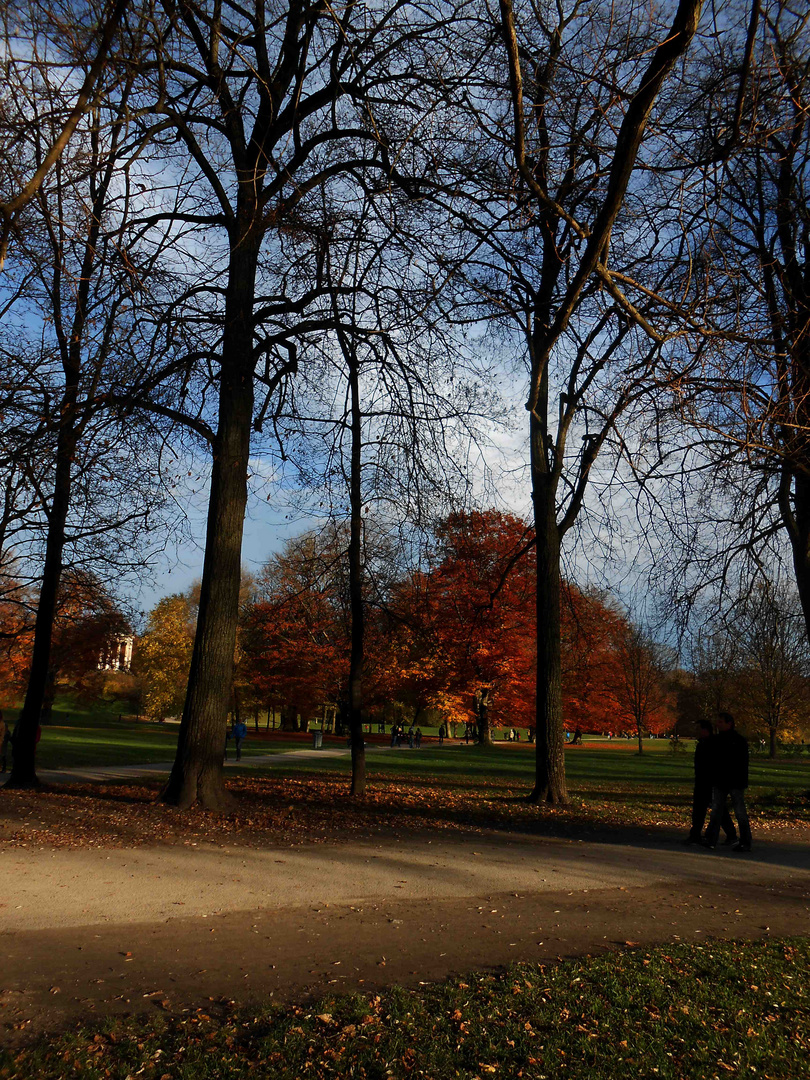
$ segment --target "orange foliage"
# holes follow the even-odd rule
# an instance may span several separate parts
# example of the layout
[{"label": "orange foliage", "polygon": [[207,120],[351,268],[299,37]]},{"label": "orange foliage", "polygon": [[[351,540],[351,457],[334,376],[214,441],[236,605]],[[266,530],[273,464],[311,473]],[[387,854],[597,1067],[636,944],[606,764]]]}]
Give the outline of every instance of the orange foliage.
[{"label": "orange foliage", "polygon": [[306,541],[291,545],[267,567],[264,584],[267,598],[249,606],[245,613],[239,637],[239,682],[249,685],[254,701],[268,705],[285,703],[305,717],[313,715],[321,704],[337,701],[348,677],[348,633],[332,578],[321,573],[324,567],[314,546]]},{"label": "orange foliage", "polygon": [[24,695],[33,640],[33,623],[30,612],[26,604],[16,598],[16,590],[8,589],[8,597],[0,601],[0,707],[7,708]]},{"label": "orange foliage", "polygon": [[[366,613],[365,712],[379,716],[395,701],[411,709],[414,715],[433,709],[448,721],[468,722],[476,720],[476,696],[487,695],[490,727],[534,728],[536,695],[535,556],[531,526],[517,517],[492,510],[450,515],[437,529],[433,564],[426,570],[411,573],[390,588],[386,610]],[[320,547],[312,536],[294,542],[270,565],[265,577],[266,599],[249,608],[240,635],[240,676],[258,702],[286,702],[304,715],[312,715],[323,702],[345,700],[348,674],[349,628],[341,573],[342,551]],[[632,727],[620,702],[620,643],[629,623],[604,596],[563,583],[561,611],[563,706],[566,727],[591,732],[621,732]]]}]

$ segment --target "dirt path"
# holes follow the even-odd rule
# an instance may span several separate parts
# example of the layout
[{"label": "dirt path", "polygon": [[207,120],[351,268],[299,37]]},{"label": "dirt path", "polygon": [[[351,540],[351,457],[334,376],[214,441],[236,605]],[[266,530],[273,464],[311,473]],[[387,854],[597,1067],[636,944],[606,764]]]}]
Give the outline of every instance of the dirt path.
[{"label": "dirt path", "polygon": [[207,1006],[215,998],[246,1000],[432,980],[456,972],[593,952],[625,943],[803,933],[810,931],[810,842],[764,842],[748,857],[721,850],[711,853],[658,841],[612,844],[498,834],[490,837],[409,836],[371,842],[257,850],[208,844],[195,848],[84,849],[76,851],[6,849],[0,856],[3,887],[0,910],[0,1033],[9,1041],[92,1012]]}]

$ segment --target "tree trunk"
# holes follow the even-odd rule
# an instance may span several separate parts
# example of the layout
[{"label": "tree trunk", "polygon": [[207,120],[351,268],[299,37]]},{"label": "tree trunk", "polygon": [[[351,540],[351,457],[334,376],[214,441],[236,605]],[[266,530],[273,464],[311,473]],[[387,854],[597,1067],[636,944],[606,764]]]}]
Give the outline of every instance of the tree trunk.
[{"label": "tree trunk", "polygon": [[62,251],[53,253],[58,256],[53,282],[55,324],[58,328],[62,366],[65,380],[59,415],[56,451],[53,496],[48,523],[42,579],[35,623],[31,665],[24,704],[15,727],[12,771],[6,787],[33,787],[38,785],[35,767],[37,736],[49,691],[53,691],[55,676],[51,663],[52,643],[65,542],[65,532],[72,491],[72,467],[79,437],[77,408],[90,285],[95,267],[101,216],[112,171],[108,170],[96,188],[89,230],[84,247],[81,275],[69,329],[61,321],[61,307],[57,303],[62,285]]},{"label": "tree trunk", "polygon": [[352,766],[351,796],[364,796],[366,788],[366,760],[362,724],[364,645],[363,563],[362,556],[362,486],[361,481],[362,421],[359,396],[359,375],[356,351],[350,342],[344,352],[349,363],[351,422],[350,515],[349,570],[349,582],[351,625],[351,642],[349,684],[349,725]]},{"label": "tree trunk", "polygon": [[297,711],[293,705],[289,705],[282,706],[280,714],[280,730],[287,732],[295,732],[298,730]]},{"label": "tree trunk", "polygon": [[641,724],[637,722],[637,730],[638,752],[640,754],[642,754],[644,750],[643,745],[643,741]]},{"label": "tree trunk", "polygon": [[479,745],[492,746],[492,738],[489,717],[490,689],[483,688],[481,692],[480,700],[478,710],[478,741]]},{"label": "tree trunk", "polygon": [[41,726],[51,723],[53,716],[53,709],[56,693],[57,668],[51,663],[49,666],[40,719]]},{"label": "tree trunk", "polygon": [[65,538],[65,528],[70,502],[72,481],[71,467],[76,445],[73,424],[78,376],[63,400],[62,421],[58,436],[53,498],[48,524],[44,564],[35,624],[32,656],[24,704],[15,726],[12,747],[12,769],[5,788],[31,788],[39,785],[35,767],[37,738],[43,707],[51,680],[50,661]]},{"label": "tree trunk", "polygon": [[777,729],[773,726],[769,726],[769,757],[772,759],[776,757],[777,751]]},{"label": "tree trunk", "polygon": [[232,248],[222,348],[218,430],[214,448],[205,551],[197,625],[188,686],[173,770],[161,794],[162,800],[183,809],[198,803],[207,809],[221,810],[233,808],[233,801],[224,787],[223,750],[233,677],[241,572],[241,550],[247,495],[247,482],[254,395],[253,380],[253,311],[258,244],[248,232],[240,231]]},{"label": "tree trunk", "polygon": [[[791,545],[793,562],[798,592],[804,616],[808,644],[810,644],[810,472],[796,472],[794,480],[794,502],[791,526],[788,530]],[[810,459],[805,464],[810,470]]]},{"label": "tree trunk", "polygon": [[562,720],[561,670],[560,551],[559,529],[556,522],[554,497],[549,474],[535,463],[538,453],[545,459],[545,448],[537,445],[541,437],[540,425],[533,413],[531,419],[534,520],[535,524],[537,565],[536,598],[537,647],[536,758],[536,780],[529,801],[562,804],[567,801]]}]

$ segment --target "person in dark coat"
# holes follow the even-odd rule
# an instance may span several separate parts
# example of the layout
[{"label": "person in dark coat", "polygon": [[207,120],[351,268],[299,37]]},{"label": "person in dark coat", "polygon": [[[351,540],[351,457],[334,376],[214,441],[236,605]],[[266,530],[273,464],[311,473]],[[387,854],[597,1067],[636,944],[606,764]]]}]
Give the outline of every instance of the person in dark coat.
[{"label": "person in dark coat", "polygon": [[[700,844],[707,812],[712,804],[712,759],[714,734],[711,721],[704,719],[699,722],[694,758],[694,785],[691,829],[683,844]],[[736,841],[736,831],[727,807],[724,807],[721,824],[725,837],[724,844],[731,845]]]},{"label": "person in dark coat", "polygon": [[751,831],[745,803],[744,792],[748,785],[749,750],[747,740],[735,730],[734,717],[729,713],[723,712],[718,714],[717,726],[718,731],[711,741],[712,810],[703,844],[708,848],[716,847],[723,814],[727,807],[727,800],[730,796],[738,826],[739,840],[732,847],[733,852],[749,852],[751,848]]}]

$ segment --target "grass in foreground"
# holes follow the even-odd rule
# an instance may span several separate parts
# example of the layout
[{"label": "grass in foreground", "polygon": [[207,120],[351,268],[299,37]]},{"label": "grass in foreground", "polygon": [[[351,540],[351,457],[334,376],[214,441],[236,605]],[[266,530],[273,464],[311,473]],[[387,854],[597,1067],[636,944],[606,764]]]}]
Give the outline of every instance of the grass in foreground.
[{"label": "grass in foreground", "polygon": [[480,1080],[492,1076],[541,1080],[563,1077],[609,1080],[625,1076],[678,1080],[736,1077],[794,1080],[807,1075],[810,1046],[810,943],[803,939],[749,943],[715,942],[638,950],[551,966],[519,965],[501,976],[479,975],[413,990],[394,988],[381,993],[328,998],[310,1006],[237,1009],[228,1001],[187,1015],[108,1020],[99,1028],[88,1027],[0,1058],[1,1080],[127,1080],[236,1080],[258,1076],[280,1080],[331,1077],[383,1080],[419,1076],[431,1080]]}]

